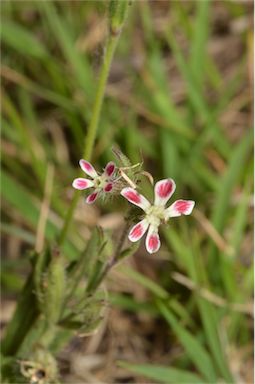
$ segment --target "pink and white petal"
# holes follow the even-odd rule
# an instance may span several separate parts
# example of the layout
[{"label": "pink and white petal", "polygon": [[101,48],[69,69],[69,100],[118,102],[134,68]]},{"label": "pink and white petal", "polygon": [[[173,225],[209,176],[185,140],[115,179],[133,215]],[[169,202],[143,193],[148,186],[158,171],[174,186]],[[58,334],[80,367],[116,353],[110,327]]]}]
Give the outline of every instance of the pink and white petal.
[{"label": "pink and white petal", "polygon": [[82,190],[93,187],[94,185],[93,181],[87,179],[81,178],[77,178],[73,181],[72,185],[75,189]]},{"label": "pink and white petal", "polygon": [[170,198],[174,192],[176,187],[174,180],[170,179],[164,179],[159,181],[155,184],[154,191],[155,197],[154,204],[158,206],[164,206]]},{"label": "pink and white petal", "polygon": [[106,192],[107,193],[112,191],[113,187],[113,183],[112,182],[108,182],[105,186],[104,188],[104,192]]},{"label": "pink and white petal", "polygon": [[139,222],[135,225],[132,228],[129,233],[128,237],[131,242],[135,242],[141,239],[142,235],[143,236],[147,229],[149,225],[146,219],[143,219],[143,220]]},{"label": "pink and white petal", "polygon": [[158,233],[158,228],[157,228],[150,226],[146,237],[146,241],[145,243],[147,251],[151,254],[154,253],[156,253],[159,249],[161,245],[160,239]]},{"label": "pink and white petal", "polygon": [[94,203],[98,196],[99,192],[93,192],[92,194],[88,195],[88,197],[86,199],[86,203],[89,204],[90,204]]},{"label": "pink and white petal", "polygon": [[195,204],[195,202],[191,200],[176,200],[171,206],[165,210],[166,219],[170,218],[171,217],[177,217],[182,215],[187,215],[191,214]]},{"label": "pink and white petal", "polygon": [[138,193],[135,189],[128,187],[127,187],[123,189],[122,188],[121,195],[124,197],[130,202],[139,207],[143,209],[144,211],[151,206],[151,205],[147,199],[142,195]]},{"label": "pink and white petal", "polygon": [[112,162],[108,162],[105,168],[104,173],[107,177],[111,177],[112,176],[114,172],[116,167],[115,168],[115,163],[111,161]]},{"label": "pink and white petal", "polygon": [[81,169],[88,175],[93,178],[97,177],[98,175],[93,166],[87,161],[83,159],[82,158],[79,162]]}]

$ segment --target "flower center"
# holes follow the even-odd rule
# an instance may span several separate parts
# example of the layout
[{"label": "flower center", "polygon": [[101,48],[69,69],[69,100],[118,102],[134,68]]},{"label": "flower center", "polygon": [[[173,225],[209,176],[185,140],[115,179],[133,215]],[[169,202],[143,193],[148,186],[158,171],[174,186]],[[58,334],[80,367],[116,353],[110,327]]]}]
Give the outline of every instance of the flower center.
[{"label": "flower center", "polygon": [[97,176],[94,180],[94,184],[95,188],[102,189],[104,188],[107,183],[107,182],[106,178],[102,175],[101,176]]},{"label": "flower center", "polygon": [[160,223],[160,221],[164,219],[164,208],[165,207],[152,205],[146,211],[146,218],[149,224],[157,227]]}]

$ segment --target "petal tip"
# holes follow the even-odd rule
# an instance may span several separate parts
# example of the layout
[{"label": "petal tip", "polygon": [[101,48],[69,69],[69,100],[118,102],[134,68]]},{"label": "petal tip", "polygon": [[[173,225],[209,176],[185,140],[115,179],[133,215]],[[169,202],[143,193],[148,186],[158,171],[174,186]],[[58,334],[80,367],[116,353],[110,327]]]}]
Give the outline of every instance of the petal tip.
[{"label": "petal tip", "polygon": [[150,254],[158,252],[158,249],[159,251],[161,245],[160,240],[158,233],[148,233],[146,240],[146,248],[147,250]]},{"label": "petal tip", "polygon": [[80,159],[79,164],[82,170],[88,175],[93,178],[95,178],[97,175],[97,173],[94,168],[91,164],[91,163],[83,159]]},{"label": "petal tip", "polygon": [[164,206],[170,198],[174,192],[176,187],[174,180],[169,178],[170,179],[164,179],[160,180],[156,183],[154,188],[155,194],[155,204]]}]

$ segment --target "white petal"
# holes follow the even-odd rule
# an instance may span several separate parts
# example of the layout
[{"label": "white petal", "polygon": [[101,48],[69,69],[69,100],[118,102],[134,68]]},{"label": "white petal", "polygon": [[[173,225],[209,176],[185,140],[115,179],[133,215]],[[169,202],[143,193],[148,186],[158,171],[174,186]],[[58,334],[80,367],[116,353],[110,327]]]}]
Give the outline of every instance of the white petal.
[{"label": "white petal", "polygon": [[87,179],[81,178],[77,178],[73,181],[72,185],[75,189],[82,190],[89,188],[94,186],[94,185],[93,181]]},{"label": "white petal", "polygon": [[150,254],[155,253],[158,251],[161,245],[160,240],[158,233],[158,228],[156,227],[150,226],[146,237],[146,248],[147,250]]},{"label": "white petal", "polygon": [[142,195],[138,193],[135,189],[128,187],[123,189],[122,188],[121,195],[124,197],[130,202],[136,205],[144,210],[144,211],[151,206],[151,205],[147,199]]},{"label": "white petal", "polygon": [[165,179],[158,181],[155,185],[154,189],[155,197],[154,204],[160,206],[165,206],[165,205],[170,198],[174,192],[176,187],[174,180],[170,179]]},{"label": "white petal", "polygon": [[195,202],[191,200],[176,200],[171,206],[165,210],[165,214],[166,218],[167,219],[171,217],[177,217],[182,215],[187,215],[191,214],[195,204]]},{"label": "white petal", "polygon": [[147,229],[149,224],[148,223],[146,219],[144,219],[133,226],[129,233],[128,237],[131,242],[135,242],[141,239],[142,235],[143,236]]},{"label": "white petal", "polygon": [[94,168],[88,161],[81,159],[79,162],[81,169],[88,175],[93,178],[97,177],[98,175]]}]

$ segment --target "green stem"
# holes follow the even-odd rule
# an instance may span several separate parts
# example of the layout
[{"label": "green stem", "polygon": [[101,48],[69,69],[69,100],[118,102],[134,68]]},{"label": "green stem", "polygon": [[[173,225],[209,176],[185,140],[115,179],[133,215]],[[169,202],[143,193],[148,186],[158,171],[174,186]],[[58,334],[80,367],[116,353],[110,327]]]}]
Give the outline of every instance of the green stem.
[{"label": "green stem", "polygon": [[109,39],[107,43],[105,56],[100,75],[98,85],[92,116],[85,143],[85,146],[83,156],[86,159],[90,160],[91,158],[93,148],[95,140],[100,114],[102,107],[102,103],[104,98],[106,85],[111,65],[115,49],[117,45],[118,41],[119,35],[110,35]]},{"label": "green stem", "polygon": [[[108,77],[114,53],[115,49],[117,45],[120,34],[120,32],[117,34],[111,33],[107,42],[106,51],[99,78],[98,86],[90,124],[89,126],[84,149],[83,156],[86,160],[90,161],[96,137],[97,130],[105,92]],[[75,208],[77,204],[79,198],[80,192],[76,190],[66,215],[64,223],[58,241],[59,245],[62,245],[66,238],[66,236],[72,220]]]},{"label": "green stem", "polygon": [[119,259],[119,255],[123,246],[123,244],[125,240],[129,226],[129,221],[127,221],[121,235],[116,247],[115,251],[112,257],[104,266],[96,280],[92,282],[92,284],[89,283],[86,289],[87,294],[92,295],[96,290],[109,272],[115,265],[118,261]]}]

